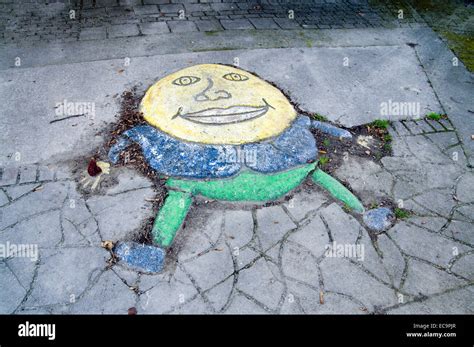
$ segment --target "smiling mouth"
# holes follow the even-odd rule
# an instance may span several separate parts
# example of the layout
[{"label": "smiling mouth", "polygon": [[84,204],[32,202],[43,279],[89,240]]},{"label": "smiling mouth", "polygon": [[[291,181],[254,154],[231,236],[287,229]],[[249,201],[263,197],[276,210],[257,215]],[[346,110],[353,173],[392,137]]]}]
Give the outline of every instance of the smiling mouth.
[{"label": "smiling mouth", "polygon": [[238,123],[254,119],[263,116],[270,108],[275,109],[266,100],[262,98],[264,105],[260,106],[250,106],[244,105],[232,106],[225,108],[211,108],[192,113],[181,114],[182,108],[181,106],[177,113],[172,118],[180,117],[195,123],[210,125],[218,125]]}]

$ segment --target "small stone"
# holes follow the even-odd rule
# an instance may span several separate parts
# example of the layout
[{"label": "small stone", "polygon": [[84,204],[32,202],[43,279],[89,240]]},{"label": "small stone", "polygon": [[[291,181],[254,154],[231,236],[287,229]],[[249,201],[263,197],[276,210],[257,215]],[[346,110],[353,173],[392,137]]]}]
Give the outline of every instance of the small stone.
[{"label": "small stone", "polygon": [[129,267],[137,271],[149,273],[155,273],[161,271],[163,267],[166,253],[163,249],[153,246],[131,242],[124,242],[119,244],[114,248],[114,252],[121,262],[125,263]]},{"label": "small stone", "polygon": [[378,208],[370,210],[365,213],[363,217],[364,222],[369,229],[379,232],[382,232],[388,229],[392,225],[395,218],[393,211],[389,208],[384,207]]}]

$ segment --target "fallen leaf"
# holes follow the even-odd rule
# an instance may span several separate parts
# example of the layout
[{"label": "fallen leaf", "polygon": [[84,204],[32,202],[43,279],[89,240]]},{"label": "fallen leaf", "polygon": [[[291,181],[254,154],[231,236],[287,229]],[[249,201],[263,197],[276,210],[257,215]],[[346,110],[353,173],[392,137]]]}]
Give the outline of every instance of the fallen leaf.
[{"label": "fallen leaf", "polygon": [[319,300],[320,304],[324,304],[324,295],[323,291],[320,291],[319,296]]},{"label": "fallen leaf", "polygon": [[156,202],[161,200],[159,199],[155,199],[145,198],[144,200],[148,202]]},{"label": "fallen leaf", "polygon": [[43,185],[40,185],[36,187],[32,190],[35,191],[33,192],[40,191],[44,188]]},{"label": "fallen leaf", "polygon": [[102,247],[110,251],[113,249],[114,245],[113,241],[102,241],[101,243],[101,247]]},{"label": "fallen leaf", "polygon": [[128,309],[128,315],[136,315],[137,313],[137,309],[134,307],[132,307]]}]

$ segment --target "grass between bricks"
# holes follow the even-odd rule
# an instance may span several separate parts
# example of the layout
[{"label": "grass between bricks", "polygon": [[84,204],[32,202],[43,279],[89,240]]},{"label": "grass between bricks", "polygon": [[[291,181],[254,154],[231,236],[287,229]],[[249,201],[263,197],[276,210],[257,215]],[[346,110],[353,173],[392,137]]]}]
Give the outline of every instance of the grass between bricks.
[{"label": "grass between bricks", "polygon": [[405,219],[411,216],[413,214],[410,211],[402,208],[397,208],[399,207],[395,208],[394,212],[397,219]]}]

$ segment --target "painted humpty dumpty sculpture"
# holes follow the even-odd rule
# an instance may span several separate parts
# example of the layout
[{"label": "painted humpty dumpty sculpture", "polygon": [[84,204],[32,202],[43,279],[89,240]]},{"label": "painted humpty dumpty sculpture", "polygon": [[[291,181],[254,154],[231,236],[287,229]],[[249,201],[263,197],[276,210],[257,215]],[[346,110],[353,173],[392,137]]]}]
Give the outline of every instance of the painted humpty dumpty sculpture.
[{"label": "painted humpty dumpty sculpture", "polygon": [[[152,231],[154,244],[163,250],[169,247],[183,224],[194,197],[201,196],[211,199],[239,202],[265,202],[279,199],[299,185],[308,176],[316,183],[357,213],[364,213],[364,207],[354,195],[335,179],[318,168],[318,150],[316,141],[309,129],[314,128],[338,138],[352,138],[351,134],[346,130],[299,115],[284,94],[275,87],[255,75],[237,68],[218,64],[203,64],[189,67],[166,76],[150,87],[141,101],[140,108],[148,125],[140,125],[123,132],[109,152],[111,163],[118,163],[120,152],[134,142],[139,144],[150,167],[168,177],[166,183],[168,194],[156,217]],[[155,270],[162,267],[161,263]]]}]

